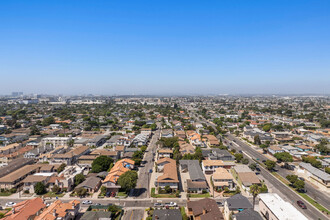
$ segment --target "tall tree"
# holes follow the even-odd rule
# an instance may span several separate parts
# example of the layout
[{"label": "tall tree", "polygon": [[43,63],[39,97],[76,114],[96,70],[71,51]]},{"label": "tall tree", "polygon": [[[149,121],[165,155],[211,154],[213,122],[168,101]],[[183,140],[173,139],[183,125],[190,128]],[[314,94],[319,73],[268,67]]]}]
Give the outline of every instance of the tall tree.
[{"label": "tall tree", "polygon": [[138,176],[136,171],[127,171],[119,177],[118,182],[118,183],[124,191],[128,192],[130,190],[136,187],[136,183],[137,183]]},{"label": "tall tree", "polygon": [[255,199],[260,192],[261,191],[259,186],[256,184],[252,184],[254,185],[250,186],[250,193],[252,194],[253,198],[253,208],[254,210],[255,200]]},{"label": "tall tree", "polygon": [[92,172],[94,173],[98,173],[103,171],[107,171],[111,163],[113,163],[113,159],[104,155],[102,155],[98,157],[93,161],[92,166]]}]

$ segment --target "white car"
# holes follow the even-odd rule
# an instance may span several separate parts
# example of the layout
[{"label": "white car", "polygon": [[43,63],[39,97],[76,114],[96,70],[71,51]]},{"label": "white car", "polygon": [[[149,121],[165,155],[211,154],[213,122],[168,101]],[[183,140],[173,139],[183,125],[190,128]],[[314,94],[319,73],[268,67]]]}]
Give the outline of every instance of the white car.
[{"label": "white car", "polygon": [[92,204],[92,201],[88,200],[85,200],[81,203],[84,204]]},{"label": "white car", "polygon": [[7,202],[5,206],[10,207],[14,206],[15,205],[17,204],[14,202]]},{"label": "white car", "polygon": [[165,206],[172,207],[176,207],[177,205],[177,203],[173,202],[168,202],[170,203],[165,203]]}]

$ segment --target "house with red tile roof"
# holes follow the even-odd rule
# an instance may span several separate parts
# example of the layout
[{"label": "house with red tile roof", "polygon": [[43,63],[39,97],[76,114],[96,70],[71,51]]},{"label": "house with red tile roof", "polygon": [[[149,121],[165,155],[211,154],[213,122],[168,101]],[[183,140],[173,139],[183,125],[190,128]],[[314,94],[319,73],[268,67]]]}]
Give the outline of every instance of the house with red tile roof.
[{"label": "house with red tile roof", "polygon": [[40,197],[39,197],[32,199],[23,201],[13,206],[11,211],[7,213],[3,219],[6,220],[31,220],[36,218],[46,206],[43,201]]}]

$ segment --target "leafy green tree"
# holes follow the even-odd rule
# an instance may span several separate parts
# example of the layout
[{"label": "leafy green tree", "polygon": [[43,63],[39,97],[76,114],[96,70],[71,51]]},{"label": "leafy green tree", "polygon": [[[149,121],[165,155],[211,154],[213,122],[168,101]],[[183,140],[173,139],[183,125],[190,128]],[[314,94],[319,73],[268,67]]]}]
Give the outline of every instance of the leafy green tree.
[{"label": "leafy green tree", "polygon": [[298,179],[298,180],[294,182],[293,186],[298,190],[304,189],[305,185],[305,182],[302,180]]},{"label": "leafy green tree", "polygon": [[254,185],[250,186],[250,193],[252,194],[253,198],[253,209],[255,204],[255,199],[260,192],[261,191],[259,186],[256,184],[252,184]]},{"label": "leafy green tree", "polygon": [[57,172],[58,173],[60,173],[65,169],[66,165],[67,164],[63,163],[58,167]]},{"label": "leafy green tree", "polygon": [[157,125],[155,123],[151,125],[150,124],[150,128],[153,130],[151,131],[155,131],[157,129]]},{"label": "leafy green tree", "polygon": [[114,215],[121,211],[120,207],[119,207],[115,205],[112,205],[108,207],[108,211],[112,213]]},{"label": "leafy green tree", "polygon": [[246,158],[244,158],[240,161],[244,164],[248,164],[249,162],[250,161]]},{"label": "leafy green tree", "polygon": [[265,163],[267,169],[270,170],[274,170],[272,169],[276,166],[276,162],[275,162],[271,160],[267,160]]},{"label": "leafy green tree", "polygon": [[261,141],[259,135],[255,135],[257,136],[254,136],[254,144],[259,145],[261,144]]},{"label": "leafy green tree", "polygon": [[293,158],[291,154],[287,152],[282,152],[280,153],[275,153],[274,156],[276,159],[282,162],[293,162]]},{"label": "leafy green tree", "polygon": [[171,187],[168,185],[166,185],[165,188],[166,193],[170,193],[171,191]]},{"label": "leafy green tree", "polygon": [[249,166],[250,169],[254,171],[255,169],[256,171],[257,164],[255,163],[251,163]]},{"label": "leafy green tree", "polygon": [[330,174],[330,167],[326,167],[325,170],[326,173]]},{"label": "leafy green tree", "polygon": [[267,185],[263,183],[261,187],[260,188],[260,193],[267,193],[268,191]]},{"label": "leafy green tree", "polygon": [[104,155],[102,155],[98,157],[93,161],[92,166],[92,172],[94,173],[98,173],[103,171],[107,171],[111,163],[113,163],[113,159]]},{"label": "leafy green tree", "polygon": [[61,191],[60,187],[59,187],[56,185],[54,185],[52,189],[52,192],[56,193],[56,194],[60,192]]},{"label": "leafy green tree", "polygon": [[138,176],[136,171],[127,171],[119,177],[118,182],[118,183],[124,191],[128,192],[130,190],[136,187],[136,183],[137,183]]},{"label": "leafy green tree", "polygon": [[87,195],[87,189],[86,189],[82,187],[75,189],[76,194],[80,197],[83,197]]},{"label": "leafy green tree", "polygon": [[38,126],[34,125],[30,127],[30,135],[40,135],[40,130],[36,127]]},{"label": "leafy green tree", "polygon": [[39,195],[45,194],[47,191],[46,192],[46,187],[42,182],[38,182],[38,184],[37,182],[34,188],[36,194]]},{"label": "leafy green tree", "polygon": [[286,178],[291,184],[293,184],[298,180],[298,176],[296,175],[287,175]]},{"label": "leafy green tree", "polygon": [[49,126],[50,124],[54,124],[55,122],[55,121],[54,117],[50,116],[46,118],[45,118],[42,123],[43,126]]},{"label": "leafy green tree", "polygon": [[78,174],[74,177],[75,185],[75,186],[79,185],[81,183],[85,180],[85,176],[82,174]]},{"label": "leafy green tree", "polygon": [[264,125],[262,129],[264,130],[262,131],[269,132],[271,128],[271,125],[269,124],[265,124],[267,125]]},{"label": "leafy green tree", "polygon": [[243,154],[239,153],[237,153],[233,156],[235,156],[235,159],[237,163],[240,163],[243,158]]},{"label": "leafy green tree", "polygon": [[306,157],[302,157],[302,161],[306,163],[309,163],[313,166],[317,168],[321,168],[322,166],[322,165],[321,161],[317,160],[317,158],[315,157],[310,156]]}]

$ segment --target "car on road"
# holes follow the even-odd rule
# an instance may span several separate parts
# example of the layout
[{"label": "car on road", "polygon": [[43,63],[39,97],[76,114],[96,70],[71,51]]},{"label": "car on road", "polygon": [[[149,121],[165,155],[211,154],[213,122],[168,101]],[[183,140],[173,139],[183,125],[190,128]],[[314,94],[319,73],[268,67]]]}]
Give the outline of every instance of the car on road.
[{"label": "car on road", "polygon": [[259,172],[255,172],[256,175],[259,175],[261,173]]},{"label": "car on road", "polygon": [[161,203],[154,203],[154,207],[163,207],[163,204]]},{"label": "car on road", "polygon": [[267,160],[262,160],[262,163],[265,163],[266,161]]},{"label": "car on road", "polygon": [[307,206],[304,204],[305,203],[299,200],[297,202],[298,206],[302,208],[303,209],[307,209]]},{"label": "car on road", "polygon": [[84,204],[92,204],[92,201],[88,200],[85,200],[81,203]]},{"label": "car on road", "polygon": [[165,203],[165,206],[172,207],[176,207],[177,205],[177,203],[173,202],[168,202],[170,203]]},{"label": "car on road", "polygon": [[14,202],[7,202],[5,205],[5,206],[10,207],[14,206],[15,205],[17,204]]},{"label": "car on road", "polygon": [[100,203],[96,203],[93,205],[97,206],[101,206],[101,204]]},{"label": "car on road", "polygon": [[256,171],[260,171],[259,172],[261,171],[259,167],[256,167]]},{"label": "car on road", "polygon": [[299,180],[305,181],[306,180],[302,177],[298,177]]},{"label": "car on road", "polygon": [[301,193],[307,193],[307,190],[305,189],[299,189],[298,191]]}]

